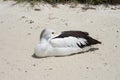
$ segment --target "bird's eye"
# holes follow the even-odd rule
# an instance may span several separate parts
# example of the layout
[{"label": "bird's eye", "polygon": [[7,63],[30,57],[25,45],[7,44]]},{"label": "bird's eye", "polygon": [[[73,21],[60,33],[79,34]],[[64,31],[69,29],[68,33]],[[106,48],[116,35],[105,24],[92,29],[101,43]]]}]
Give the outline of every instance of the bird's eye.
[{"label": "bird's eye", "polygon": [[51,33],[54,34],[54,32]]}]

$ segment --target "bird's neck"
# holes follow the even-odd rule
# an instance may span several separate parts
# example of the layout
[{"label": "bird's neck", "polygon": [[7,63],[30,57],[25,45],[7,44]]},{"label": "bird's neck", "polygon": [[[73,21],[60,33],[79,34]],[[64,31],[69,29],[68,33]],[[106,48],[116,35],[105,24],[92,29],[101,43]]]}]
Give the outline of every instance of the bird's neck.
[{"label": "bird's neck", "polygon": [[41,56],[45,56],[47,54],[43,54],[46,53],[47,48],[49,47],[48,43],[46,39],[41,39],[39,44],[35,47],[35,51],[34,51],[36,56],[41,57]]},{"label": "bird's neck", "polygon": [[43,38],[40,40],[40,45],[46,47],[47,48],[49,44],[48,40],[47,40]]},{"label": "bird's neck", "polygon": [[48,43],[48,41],[46,39],[42,38],[40,39],[40,43]]}]

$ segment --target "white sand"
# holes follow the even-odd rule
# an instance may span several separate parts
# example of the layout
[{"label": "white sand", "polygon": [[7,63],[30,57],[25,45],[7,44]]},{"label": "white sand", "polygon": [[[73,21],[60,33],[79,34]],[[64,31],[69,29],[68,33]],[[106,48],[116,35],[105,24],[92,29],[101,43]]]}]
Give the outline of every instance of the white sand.
[{"label": "white sand", "polygon": [[[16,2],[12,2],[10,1],[4,2],[0,1],[0,80],[120,80],[120,9],[114,10],[109,9],[111,8],[106,8],[102,6],[98,6],[96,10],[89,10],[85,11],[81,9],[81,5],[79,5],[75,8],[69,8],[69,5],[58,5],[58,8],[53,8],[49,5],[45,5],[35,6],[36,8],[40,8],[40,11],[36,11],[27,4],[26,5],[22,4],[12,5]],[[34,49],[35,45],[39,42],[39,36],[41,31],[44,27],[55,29],[59,31],[68,30],[80,30],[89,32],[91,36],[101,41],[104,44],[96,46],[100,49],[93,52],[88,52],[83,54],[79,54],[71,56],[63,57],[51,57],[39,59],[33,58],[32,56]],[[116,6],[111,6],[114,7]]]}]

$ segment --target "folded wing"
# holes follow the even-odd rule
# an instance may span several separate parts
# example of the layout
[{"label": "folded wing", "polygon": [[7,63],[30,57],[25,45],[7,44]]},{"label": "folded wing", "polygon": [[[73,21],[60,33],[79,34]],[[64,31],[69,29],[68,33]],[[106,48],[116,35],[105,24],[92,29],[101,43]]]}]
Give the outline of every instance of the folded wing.
[{"label": "folded wing", "polygon": [[54,38],[49,41],[52,46],[55,47],[71,47],[78,48],[76,47],[83,48],[87,46],[90,46],[96,44],[101,44],[101,42],[95,39],[92,38],[92,36],[91,38],[87,32],[77,31],[65,31],[61,33],[61,34]]}]

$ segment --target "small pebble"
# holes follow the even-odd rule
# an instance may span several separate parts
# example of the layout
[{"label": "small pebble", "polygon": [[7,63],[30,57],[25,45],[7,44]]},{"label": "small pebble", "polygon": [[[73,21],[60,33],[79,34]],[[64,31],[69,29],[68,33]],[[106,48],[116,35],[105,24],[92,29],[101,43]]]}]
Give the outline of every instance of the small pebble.
[{"label": "small pebble", "polygon": [[93,23],[93,21],[89,21],[92,23]]},{"label": "small pebble", "polygon": [[53,68],[49,68],[49,70],[53,70]]},{"label": "small pebble", "polygon": [[33,64],[34,67],[37,65]]},{"label": "small pebble", "polygon": [[4,74],[4,72],[0,72],[3,74]]},{"label": "small pebble", "polygon": [[40,11],[41,10],[37,8],[33,9],[36,11]]},{"label": "small pebble", "polygon": [[117,44],[115,47],[117,48]]},{"label": "small pebble", "polygon": [[89,67],[86,67],[86,69],[89,69]]},{"label": "small pebble", "polygon": [[29,35],[31,35],[31,33],[26,34]]},{"label": "small pebble", "polygon": [[20,17],[23,18],[27,18],[24,16]]},{"label": "small pebble", "polygon": [[32,21],[31,19],[29,23],[31,24],[34,23],[33,19]]},{"label": "small pebble", "polygon": [[0,23],[3,23],[3,21],[0,21]]},{"label": "small pebble", "polygon": [[104,65],[105,66],[108,64],[105,62]]},{"label": "small pebble", "polygon": [[65,23],[66,26],[68,26],[68,23]]},{"label": "small pebble", "polygon": [[32,27],[29,28],[32,29]]},{"label": "small pebble", "polygon": [[25,72],[27,72],[26,69]]}]

